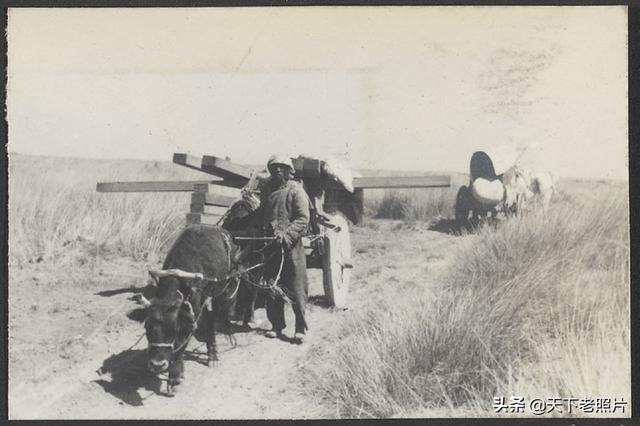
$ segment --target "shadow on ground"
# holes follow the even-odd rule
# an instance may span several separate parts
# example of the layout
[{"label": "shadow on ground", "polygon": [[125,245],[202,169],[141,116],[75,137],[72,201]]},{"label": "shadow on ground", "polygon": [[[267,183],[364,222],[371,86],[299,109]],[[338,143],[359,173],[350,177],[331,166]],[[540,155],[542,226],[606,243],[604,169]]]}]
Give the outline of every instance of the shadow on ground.
[{"label": "shadow on ground", "polygon": [[147,314],[147,312],[145,308],[135,308],[127,313],[126,315],[130,320],[135,321],[141,323],[143,323],[146,318]]},{"label": "shadow on ground", "polygon": [[[104,297],[110,297],[121,294],[126,293],[144,293],[149,291],[148,286],[143,287],[130,287],[110,290],[106,290],[95,293],[97,295]],[[149,296],[149,294],[145,294],[145,298]]]},{"label": "shadow on ground", "polygon": [[431,231],[439,232],[451,235],[461,235],[460,228],[455,219],[441,219],[431,225],[428,229]]},{"label": "shadow on ground", "polygon": [[[238,321],[234,322],[232,321],[230,326],[230,330],[232,334],[236,334],[240,333],[241,334],[254,332],[256,330],[255,329],[248,325],[244,326],[242,321]],[[220,328],[219,329],[220,333],[225,331]]]},{"label": "shadow on ground", "polygon": [[470,219],[461,225],[457,223],[455,219],[442,219],[437,222],[432,224],[429,228],[429,230],[448,234],[458,236],[465,234],[474,233],[480,229],[487,226],[493,227],[494,229],[499,226],[501,222],[505,220],[504,216],[499,217],[491,217],[476,219]]},{"label": "shadow on ground", "polygon": [[195,362],[204,366],[207,366],[207,362],[208,358],[207,354],[206,349],[197,348],[195,349],[185,350],[184,355],[184,361],[190,361]]},{"label": "shadow on ground", "polygon": [[308,303],[317,306],[325,308],[330,308],[331,306],[326,297],[322,295],[313,295],[308,298]]},{"label": "shadow on ground", "polygon": [[[104,360],[102,365],[98,372],[101,376],[109,374],[111,379],[110,381],[106,379],[100,379],[93,381],[99,385],[108,393],[119,399],[124,403],[131,406],[141,406],[146,398],[154,394],[161,395],[161,387],[163,380],[150,373],[146,367],[147,355],[147,350],[126,350],[118,354],[113,355]],[[145,397],[141,395],[140,391],[148,393]]]}]

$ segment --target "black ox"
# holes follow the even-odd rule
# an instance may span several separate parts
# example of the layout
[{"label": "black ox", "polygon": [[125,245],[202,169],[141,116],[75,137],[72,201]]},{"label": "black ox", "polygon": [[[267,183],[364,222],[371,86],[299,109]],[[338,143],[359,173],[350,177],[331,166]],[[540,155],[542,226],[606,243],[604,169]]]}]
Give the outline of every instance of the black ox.
[{"label": "black ox", "polygon": [[141,301],[148,308],[145,323],[146,335],[149,346],[147,366],[152,373],[169,372],[167,392],[172,393],[176,385],[180,384],[184,376],[183,355],[189,340],[193,337],[207,343],[207,363],[211,368],[217,360],[216,327],[219,320],[226,335],[231,336],[230,314],[234,307],[241,282],[238,271],[241,260],[248,252],[234,243],[232,236],[228,231],[215,226],[203,225],[191,225],[181,233],[171,248],[164,262],[162,271],[150,271],[156,278],[156,294],[149,301],[142,296]]}]

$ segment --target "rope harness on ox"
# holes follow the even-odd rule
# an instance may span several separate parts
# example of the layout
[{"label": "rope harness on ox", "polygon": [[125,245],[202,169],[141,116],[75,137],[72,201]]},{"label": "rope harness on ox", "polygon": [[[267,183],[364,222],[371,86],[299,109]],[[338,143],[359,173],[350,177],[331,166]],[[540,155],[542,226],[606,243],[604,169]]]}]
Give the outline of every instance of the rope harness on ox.
[{"label": "rope harness on ox", "polygon": [[[278,252],[275,252],[265,260],[250,267],[237,270],[221,278],[213,277],[207,277],[202,273],[185,271],[178,269],[157,270],[149,269],[149,273],[157,285],[159,284],[158,278],[169,276],[190,279],[207,283],[202,292],[206,294],[208,287],[214,284],[224,282],[224,287],[218,293],[206,297],[200,307],[200,311],[194,321],[196,327],[206,306],[211,310],[211,303],[225,292],[234,279],[236,283],[235,289],[228,299],[233,299],[240,287],[240,279],[261,290],[273,291],[288,303],[294,303],[284,290],[278,287],[282,272],[285,258],[284,247],[280,246],[280,262],[276,278],[264,284],[255,282],[249,278],[248,272],[269,263]],[[260,249],[254,251],[254,253],[261,253],[272,244],[276,242],[276,237],[233,237],[237,241],[256,241],[268,243]],[[231,241],[227,235],[223,234],[227,254],[228,268],[231,269]],[[196,329],[195,327],[178,347],[173,349],[173,353],[177,353],[188,344]],[[168,343],[148,343],[152,347],[174,347],[175,341]],[[328,221],[325,225],[330,231],[340,232],[341,228],[337,226],[332,226]],[[191,293],[188,300],[184,301],[184,297],[181,292],[177,290],[183,302],[189,305],[192,312],[191,300]],[[322,238],[323,234],[308,235],[310,242]],[[140,342],[141,336],[136,343]]]},{"label": "rope harness on ox", "polygon": [[[182,344],[172,350],[174,354],[183,349],[189,342],[197,328],[197,325],[206,307],[211,304],[213,299],[218,297],[224,293],[233,279],[233,276],[228,276],[224,279],[212,278],[206,278],[200,273],[190,273],[182,271],[178,269],[168,270],[172,273],[162,276],[176,276],[184,278],[195,278],[210,283],[203,290],[203,294],[206,294],[206,290],[210,284],[213,284],[227,280],[226,283],[222,290],[216,295],[209,296],[205,297],[200,307],[198,315],[194,320],[194,327]],[[149,342],[150,347],[173,347],[175,344],[175,340],[169,343],[155,343]],[[177,290],[183,300],[180,304],[188,304],[192,313],[193,309],[191,305],[191,293],[189,299],[185,301],[180,290]],[[240,279],[236,279],[237,284],[236,288],[231,296],[226,297],[230,299],[233,298],[239,287]],[[153,272],[149,271],[152,276],[153,276]],[[193,277],[192,275],[196,275],[198,277]]]},{"label": "rope harness on ox", "polygon": [[[273,289],[279,281],[284,261],[284,249],[281,247],[281,259],[277,277],[270,286],[257,285],[247,278],[247,273],[250,271],[267,264],[276,253],[263,262],[259,263],[248,268],[243,268],[227,275],[221,278],[213,277],[207,277],[200,273],[189,272],[178,269],[158,270],[150,269],[149,273],[156,283],[159,284],[158,278],[169,276],[190,279],[208,283],[203,289],[202,293],[205,294],[210,286],[217,283],[225,282],[224,287],[218,292],[204,298],[197,317],[193,320],[196,327],[191,331],[187,337],[178,347],[173,349],[172,353],[177,353],[187,345],[195,332],[199,321],[205,308],[211,309],[211,303],[225,292],[231,283],[235,280],[236,286],[231,295],[225,296],[229,299],[233,299],[239,289],[241,278],[253,285],[263,289]],[[230,247],[230,242],[227,236],[224,234],[229,268],[231,268]],[[149,343],[149,347],[174,347],[175,340],[169,343]],[[271,237],[260,237],[255,240],[275,242],[275,238]],[[191,304],[191,293],[188,300],[184,301],[184,297],[181,292],[177,290],[182,300],[181,305],[184,303]],[[265,249],[269,244],[266,244],[260,251]],[[192,307],[190,306],[191,311],[193,311]]]}]

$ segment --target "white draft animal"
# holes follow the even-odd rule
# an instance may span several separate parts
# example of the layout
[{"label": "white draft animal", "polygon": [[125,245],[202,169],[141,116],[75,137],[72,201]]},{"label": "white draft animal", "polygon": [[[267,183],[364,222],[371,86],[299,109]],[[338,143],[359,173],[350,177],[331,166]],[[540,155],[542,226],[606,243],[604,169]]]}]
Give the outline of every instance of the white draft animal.
[{"label": "white draft animal", "polygon": [[505,187],[505,205],[511,208],[520,209],[529,203],[533,206],[540,205],[543,209],[547,209],[554,194],[557,194],[557,177],[554,173],[548,172],[533,172],[527,169],[522,168],[516,165],[504,173],[502,180]]},{"label": "white draft animal", "polygon": [[541,205],[544,209],[548,208],[550,202],[552,198],[557,192],[557,177],[554,173],[546,172],[529,172],[529,186],[531,190],[536,196]]}]

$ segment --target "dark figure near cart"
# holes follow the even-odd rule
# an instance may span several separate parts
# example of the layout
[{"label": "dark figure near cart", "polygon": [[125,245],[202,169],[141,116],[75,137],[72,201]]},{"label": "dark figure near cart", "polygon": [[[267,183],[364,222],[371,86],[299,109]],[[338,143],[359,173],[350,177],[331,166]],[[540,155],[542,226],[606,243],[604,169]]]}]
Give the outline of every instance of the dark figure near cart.
[{"label": "dark figure near cart", "polygon": [[281,292],[269,292],[266,296],[266,306],[267,316],[272,328],[265,333],[266,337],[285,340],[284,330],[286,326],[284,308],[285,302],[283,293],[291,304],[295,317],[295,333],[292,340],[296,343],[303,343],[308,327],[305,316],[305,309],[308,297],[308,284],[306,256],[302,240],[308,229],[310,217],[310,200],[301,183],[293,181],[294,167],[290,157],[283,155],[272,155],[266,164],[270,174],[270,179],[261,190],[259,207],[248,217],[241,221],[246,223],[248,218],[253,224],[252,228],[258,229],[262,236],[275,238],[274,243],[270,244],[265,254],[268,261],[264,271],[264,279],[271,285],[277,285]]},{"label": "dark figure near cart", "polygon": [[[273,245],[272,249],[281,251],[281,256],[273,256],[265,271],[265,279],[279,279],[278,284],[289,298],[295,315],[295,329],[294,342],[302,343],[308,328],[305,317],[305,309],[308,296],[308,281],[306,267],[306,257],[301,237],[305,235],[309,226],[310,212],[309,199],[301,184],[292,180],[294,167],[289,156],[283,155],[273,155],[266,165],[272,177],[261,195],[261,201],[257,217],[262,220],[262,229],[265,236],[274,236],[279,244]],[[273,328],[265,334],[268,338],[283,338],[283,331],[286,327],[284,309],[285,300],[271,292],[267,299],[267,316]]]}]

